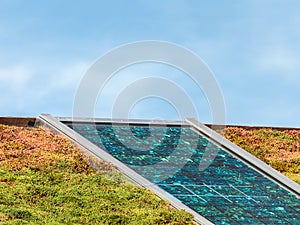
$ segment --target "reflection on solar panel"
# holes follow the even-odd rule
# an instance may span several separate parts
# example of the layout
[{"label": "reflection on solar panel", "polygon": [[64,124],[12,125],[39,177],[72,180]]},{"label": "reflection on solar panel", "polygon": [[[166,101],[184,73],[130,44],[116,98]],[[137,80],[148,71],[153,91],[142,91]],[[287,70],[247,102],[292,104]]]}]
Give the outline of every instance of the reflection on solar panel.
[{"label": "reflection on solar panel", "polygon": [[[216,224],[300,224],[300,201],[299,196],[287,190],[229,152],[218,146],[208,139],[187,127],[171,126],[167,127],[151,126],[99,125],[95,126],[87,123],[73,124],[67,122],[67,125],[98,146],[109,153],[144,177],[154,183],[204,217]],[[204,157],[207,151],[217,152],[215,158]],[[207,160],[208,168],[200,168],[199,164]]]}]

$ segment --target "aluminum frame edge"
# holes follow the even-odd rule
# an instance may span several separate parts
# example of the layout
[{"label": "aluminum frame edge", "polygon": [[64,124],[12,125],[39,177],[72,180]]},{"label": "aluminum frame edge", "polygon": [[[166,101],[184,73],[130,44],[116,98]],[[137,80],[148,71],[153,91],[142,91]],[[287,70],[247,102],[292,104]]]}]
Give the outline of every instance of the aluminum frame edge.
[{"label": "aluminum frame edge", "polygon": [[181,202],[177,199],[166,192],[155,184],[149,181],[121,162],[102,149],[95,145],[85,138],[70,128],[65,125],[56,118],[48,114],[42,114],[38,117],[35,124],[45,126],[58,133],[63,135],[69,139],[83,150],[93,154],[96,157],[100,159],[111,163],[115,165],[118,170],[123,174],[131,181],[138,185],[149,189],[155,193],[158,197],[167,201],[175,208],[184,210],[190,213],[194,216],[194,221],[200,224],[205,225],[215,225],[213,223]]},{"label": "aluminum frame edge", "polygon": [[273,180],[300,197],[300,185],[293,181],[288,178],[262,161],[257,158],[243,149],[239,147],[225,138],[224,137],[193,118],[186,118],[185,121],[191,125],[195,129],[204,134],[220,145],[226,149],[239,157],[255,168],[268,176]]}]

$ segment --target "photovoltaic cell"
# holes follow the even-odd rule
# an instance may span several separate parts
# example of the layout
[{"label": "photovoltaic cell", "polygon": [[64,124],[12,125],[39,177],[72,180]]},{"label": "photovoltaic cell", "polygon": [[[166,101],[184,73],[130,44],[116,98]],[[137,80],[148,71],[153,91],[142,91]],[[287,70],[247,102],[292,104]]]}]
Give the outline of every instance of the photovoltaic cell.
[{"label": "photovoltaic cell", "polygon": [[[81,124],[66,124],[89,140],[121,161],[141,175],[157,185],[212,222],[218,224],[299,224],[300,218],[300,201],[299,196],[287,190],[233,155],[187,127],[130,126],[92,125],[79,123]],[[217,151],[216,157],[212,158],[203,157],[206,151]],[[199,168],[199,163],[207,161],[209,166],[204,169]]]}]

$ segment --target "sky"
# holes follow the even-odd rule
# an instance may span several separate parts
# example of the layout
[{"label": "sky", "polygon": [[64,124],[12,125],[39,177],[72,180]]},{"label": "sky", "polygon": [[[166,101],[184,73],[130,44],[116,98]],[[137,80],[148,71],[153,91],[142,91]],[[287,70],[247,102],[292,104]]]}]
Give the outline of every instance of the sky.
[{"label": "sky", "polygon": [[[146,40],[156,40],[170,42],[188,49],[199,56],[208,66],[213,73],[222,92],[226,108],[226,124],[300,127],[300,62],[300,2],[296,0],[278,1],[261,0],[195,1],[74,1],[36,1],[0,0],[0,116],[37,116],[42,113],[49,113],[55,116],[72,116],[75,96],[81,81],[87,71],[99,57],[119,46],[134,42]],[[116,74],[105,87],[106,91],[99,95],[95,110],[95,117],[111,117],[111,107],[119,93],[131,83],[146,76],[162,76],[180,85],[187,93],[200,115],[198,119],[204,123],[212,123],[212,118],[208,102],[204,93],[197,89],[187,76],[179,71],[148,63],[127,68]],[[134,105],[129,113],[131,118],[158,119],[181,119],[176,112],[178,106],[170,104],[165,100],[156,98],[145,98]]]}]

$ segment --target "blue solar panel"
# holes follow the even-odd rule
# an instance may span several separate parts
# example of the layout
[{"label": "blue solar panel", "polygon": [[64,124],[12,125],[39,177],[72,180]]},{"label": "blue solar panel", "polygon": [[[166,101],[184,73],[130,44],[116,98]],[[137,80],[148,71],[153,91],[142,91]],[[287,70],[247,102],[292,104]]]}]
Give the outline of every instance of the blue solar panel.
[{"label": "blue solar panel", "polygon": [[[238,158],[188,127],[173,127],[125,126],[98,125],[82,124],[67,124],[72,128],[89,140],[149,180],[157,185],[209,220],[216,224],[300,224],[300,201],[299,196],[287,190],[266,176]],[[212,159],[203,157],[206,151],[212,151],[217,152],[216,157]],[[209,163],[207,168],[200,168],[199,164],[205,160]]]}]

